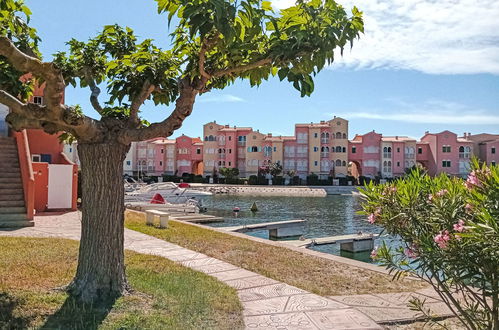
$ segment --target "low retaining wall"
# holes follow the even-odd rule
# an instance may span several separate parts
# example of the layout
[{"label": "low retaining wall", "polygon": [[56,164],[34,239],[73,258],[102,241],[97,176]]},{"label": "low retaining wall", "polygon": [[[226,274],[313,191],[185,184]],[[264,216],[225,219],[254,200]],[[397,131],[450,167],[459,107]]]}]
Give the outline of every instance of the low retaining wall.
[{"label": "low retaining wall", "polygon": [[211,184],[191,184],[191,188],[211,192],[214,194],[227,194],[234,195],[257,196],[274,196],[297,197],[324,197],[327,195],[354,195],[359,194],[359,187],[353,186],[319,186],[315,187],[309,186],[283,186],[239,185]]},{"label": "low retaining wall", "polygon": [[327,194],[326,190],[322,188],[298,187],[288,187],[266,186],[253,186],[243,185],[239,186],[235,185],[234,186],[226,185],[192,185],[192,188],[211,192],[215,194],[245,195],[246,196],[274,196],[297,197],[325,197]]}]

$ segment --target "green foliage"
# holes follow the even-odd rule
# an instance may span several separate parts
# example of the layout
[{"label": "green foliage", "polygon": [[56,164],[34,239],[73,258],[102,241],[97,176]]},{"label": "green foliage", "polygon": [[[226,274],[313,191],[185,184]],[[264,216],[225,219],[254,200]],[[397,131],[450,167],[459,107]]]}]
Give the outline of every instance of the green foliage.
[{"label": "green foliage", "polygon": [[85,43],[74,39],[68,42],[70,53],[60,52],[54,55],[54,60],[63,72],[66,83],[75,86],[79,83],[79,87],[86,87],[90,85],[89,77],[97,84],[106,83],[109,97],[102,115],[123,119],[128,117],[130,113],[130,105],[140,92],[146,82],[155,86],[155,90],[151,93],[154,104],[170,104],[178,95],[178,88],[177,79],[180,74],[180,61],[174,57],[171,51],[165,51],[153,45],[152,40],[147,39],[139,43],[131,28],[123,28],[116,25],[104,26],[103,31],[96,37]]},{"label": "green foliage", "polygon": [[[36,30],[28,25],[32,13],[22,0],[2,0],[0,3],[0,35],[8,38],[22,51],[32,56],[40,57],[37,47],[40,40],[36,33]],[[11,64],[7,62],[3,56],[0,56],[0,87],[11,94],[19,97],[24,100],[28,99],[32,95],[33,89],[34,81],[25,77],[21,79],[24,73],[20,72],[13,68]]]},{"label": "green foliage", "polygon": [[189,1],[181,0],[157,0],[159,13],[168,13],[169,22],[176,15],[179,19],[179,25],[173,33],[174,51],[195,65],[188,65],[187,70],[190,76],[199,76],[197,58],[203,41],[211,46],[206,55],[206,71],[211,74],[232,68],[242,67],[267,59],[270,65],[255,66],[249,70],[232,72],[225,76],[213,78],[209,83],[210,88],[223,88],[238,78],[248,79],[251,86],[260,85],[262,81],[277,74],[281,80],[287,79],[303,96],[312,94],[314,88],[313,77],[327,65],[333,62],[335,49],[340,48],[342,52],[347,42],[351,45],[363,30],[362,13],[355,6],[352,10],[352,16],[348,17],[343,7],[332,0],[297,1],[296,5],[281,11],[278,15],[273,12],[270,2],[257,0],[234,1],[214,0],[210,1],[202,0]]},{"label": "green foliage", "polygon": [[239,174],[239,169],[237,168],[231,168],[223,167],[219,169],[219,173],[226,178],[230,180],[231,179],[236,178]]},{"label": "green foliage", "polygon": [[480,165],[474,159],[471,171],[466,182],[459,178],[451,178],[445,175],[432,178],[419,169],[415,169],[407,177],[386,185],[368,185],[363,192],[366,198],[363,208],[370,222],[383,226],[388,233],[400,238],[402,247],[395,249],[384,244],[372,254],[392,272],[396,278],[408,274],[417,276],[432,284],[449,306],[470,329],[496,329],[499,325],[499,220],[499,167]]}]

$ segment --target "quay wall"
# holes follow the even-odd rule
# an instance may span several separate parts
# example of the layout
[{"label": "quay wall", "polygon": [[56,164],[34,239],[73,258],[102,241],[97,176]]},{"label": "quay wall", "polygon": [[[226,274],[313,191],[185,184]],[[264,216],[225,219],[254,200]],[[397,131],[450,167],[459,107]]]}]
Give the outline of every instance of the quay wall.
[{"label": "quay wall", "polygon": [[246,196],[273,196],[296,197],[324,197],[327,195],[347,195],[358,194],[358,190],[357,187],[338,186],[322,186],[318,187],[300,186],[263,186],[241,185],[209,184],[191,184],[191,188],[211,192],[214,194],[222,194]]}]

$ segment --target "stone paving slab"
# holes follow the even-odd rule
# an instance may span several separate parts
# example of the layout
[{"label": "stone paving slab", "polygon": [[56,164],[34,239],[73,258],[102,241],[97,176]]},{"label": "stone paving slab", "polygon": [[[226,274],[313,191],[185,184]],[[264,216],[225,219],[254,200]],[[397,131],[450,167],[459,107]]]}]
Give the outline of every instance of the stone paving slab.
[{"label": "stone paving slab", "polygon": [[[382,329],[373,320],[347,304],[319,296],[281,282],[265,277],[261,275],[235,266],[217,259],[141,233],[125,229],[125,247],[136,252],[160,256],[178,262],[183,265],[208,274],[236,289],[242,302],[244,319],[247,329],[277,329],[281,330],[334,329]],[[35,217],[35,227],[23,228],[15,230],[0,230],[0,236],[18,236],[55,237],[75,239],[79,239],[80,235],[81,217],[77,211],[60,215]]]}]

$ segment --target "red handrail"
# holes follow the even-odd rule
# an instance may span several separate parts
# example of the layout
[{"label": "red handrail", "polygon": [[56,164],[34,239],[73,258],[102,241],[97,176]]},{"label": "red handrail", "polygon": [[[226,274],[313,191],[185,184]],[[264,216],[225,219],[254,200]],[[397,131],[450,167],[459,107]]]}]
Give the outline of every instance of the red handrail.
[{"label": "red handrail", "polygon": [[23,186],[25,204],[27,216],[27,220],[32,220],[34,216],[35,182],[28,140],[26,130],[22,130],[21,132],[15,132],[14,135],[16,139],[19,159],[21,173]]}]

